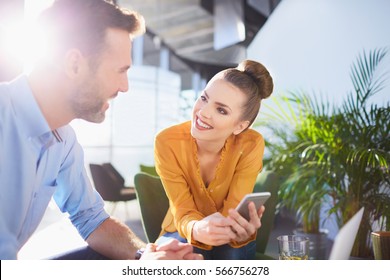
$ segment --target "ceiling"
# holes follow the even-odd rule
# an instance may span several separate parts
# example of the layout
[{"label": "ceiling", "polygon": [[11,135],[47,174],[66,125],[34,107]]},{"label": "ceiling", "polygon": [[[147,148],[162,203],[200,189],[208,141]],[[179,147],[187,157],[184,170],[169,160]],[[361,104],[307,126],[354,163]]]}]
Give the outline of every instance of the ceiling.
[{"label": "ceiling", "polygon": [[[162,48],[167,48],[169,52],[169,70],[179,73],[182,79],[182,89],[188,89],[193,88],[193,74],[198,73],[200,77],[207,81],[216,73],[225,68],[235,66],[242,60],[246,58],[246,49],[281,0],[116,0],[115,2],[120,6],[136,10],[144,16],[146,21],[147,31],[144,37],[143,52],[143,64],[147,65],[160,66],[160,54]],[[216,29],[216,20],[221,20],[229,23],[229,16],[221,15],[215,12],[216,5],[226,5],[239,5],[242,23],[245,28],[244,34],[241,40],[223,48],[215,49],[215,41],[216,35],[221,34],[221,28]],[[5,1],[0,1],[0,18],[18,11],[21,17],[25,0]],[[14,71],[19,71],[21,66]],[[232,34],[227,33],[228,37]]]},{"label": "ceiling", "polygon": [[241,5],[242,21],[245,27],[244,38],[238,42],[217,50],[215,46],[216,30],[216,21],[218,17],[225,22],[229,20],[223,15],[216,17],[214,0],[118,0],[117,5],[136,10],[144,16],[148,33],[144,37],[144,53],[143,64],[159,66],[160,60],[160,51],[161,47],[169,48],[169,69],[182,75],[182,84],[183,89],[192,87],[192,74],[197,71],[203,79],[208,80],[217,72],[227,67],[235,66],[246,57],[246,49],[277,5],[281,0],[215,0],[224,5],[223,1],[231,2],[235,5]]}]

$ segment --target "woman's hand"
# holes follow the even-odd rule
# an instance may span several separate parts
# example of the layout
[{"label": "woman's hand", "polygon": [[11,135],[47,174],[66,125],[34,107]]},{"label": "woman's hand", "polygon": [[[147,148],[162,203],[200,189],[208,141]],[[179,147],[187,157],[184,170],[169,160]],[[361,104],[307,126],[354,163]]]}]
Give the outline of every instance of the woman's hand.
[{"label": "woman's hand", "polygon": [[234,209],[229,209],[229,214],[228,219],[232,221],[232,229],[236,234],[236,238],[234,238],[234,241],[241,242],[248,240],[261,226],[261,218],[265,210],[264,206],[260,207],[258,211],[256,211],[256,208],[253,202],[248,204],[250,219],[249,221],[243,217]]},{"label": "woman's hand", "polygon": [[213,214],[206,217],[201,220],[196,222],[193,227],[192,233],[193,239],[199,242],[209,245],[214,246],[218,246],[226,244],[237,237],[232,228],[234,221],[231,219],[224,217],[221,213],[217,212]]}]

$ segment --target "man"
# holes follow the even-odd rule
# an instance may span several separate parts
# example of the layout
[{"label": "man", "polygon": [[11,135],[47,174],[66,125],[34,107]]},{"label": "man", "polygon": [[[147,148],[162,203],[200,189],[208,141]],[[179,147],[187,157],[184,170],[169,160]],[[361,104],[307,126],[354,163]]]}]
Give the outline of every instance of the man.
[{"label": "man", "polygon": [[[131,42],[132,38],[145,32],[143,18],[135,12],[121,10],[116,6],[102,0],[56,0],[54,4],[43,12],[38,23],[43,27],[45,42],[48,48],[28,76],[21,76],[6,84],[0,84],[0,259],[16,259],[18,252],[36,229],[52,196],[61,210],[69,213],[70,220],[89,245],[85,249],[60,257],[78,259],[87,258],[134,259],[137,251],[145,245],[127,226],[112,218],[104,211],[102,198],[92,187],[85,171],[82,148],[77,141],[73,129],[67,124],[74,119],[78,118],[97,123],[104,120],[109,100],[116,97],[119,92],[126,92],[128,88],[127,71],[131,65]],[[173,242],[158,247],[150,243],[142,256],[143,259],[200,259],[200,256],[192,253],[192,247],[188,244]]]}]

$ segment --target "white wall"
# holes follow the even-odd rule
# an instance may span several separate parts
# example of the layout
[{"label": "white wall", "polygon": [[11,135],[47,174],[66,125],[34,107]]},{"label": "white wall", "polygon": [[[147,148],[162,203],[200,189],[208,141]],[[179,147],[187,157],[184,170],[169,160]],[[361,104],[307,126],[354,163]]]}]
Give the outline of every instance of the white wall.
[{"label": "white wall", "polygon": [[134,66],[129,71],[129,92],[120,94],[111,103],[104,122],[100,124],[95,124],[80,120],[76,120],[71,123],[76,132],[79,141],[85,152],[85,161],[87,170],[89,173],[89,163],[96,163],[111,162],[126,179],[127,184],[133,184],[133,177],[139,170],[139,164],[154,165],[153,147],[155,134],[163,128],[178,123],[179,119],[179,98],[181,87],[180,76],[175,73],[151,66]]},{"label": "white wall", "polygon": [[[275,81],[275,94],[288,90],[303,90],[327,94],[329,99],[339,103],[349,90],[353,89],[349,76],[351,64],[355,61],[358,54],[364,49],[369,50],[380,47],[390,47],[390,1],[386,0],[283,0],[273,12],[248,49],[247,58],[257,60],[265,64],[271,72]],[[390,94],[383,93],[372,99],[380,102],[389,100]]]},{"label": "white wall", "polygon": [[[390,47],[390,1],[386,0],[283,0],[277,7],[260,31],[248,49],[247,58],[260,61],[269,69],[274,79],[275,86],[274,97],[289,90],[303,90],[311,94],[322,94],[335,104],[340,104],[347,93],[353,89],[349,74],[351,65],[362,51],[383,47]],[[372,99],[373,102],[381,104],[390,100],[390,82],[387,82],[388,87]],[[322,225],[330,230],[329,238],[334,238],[337,232],[336,222],[328,220]],[[389,52],[385,67],[390,71]],[[272,136],[263,132],[264,136],[272,142]],[[262,102],[272,105],[272,101],[266,100]],[[261,119],[261,112],[267,109],[263,107],[259,116]]]}]

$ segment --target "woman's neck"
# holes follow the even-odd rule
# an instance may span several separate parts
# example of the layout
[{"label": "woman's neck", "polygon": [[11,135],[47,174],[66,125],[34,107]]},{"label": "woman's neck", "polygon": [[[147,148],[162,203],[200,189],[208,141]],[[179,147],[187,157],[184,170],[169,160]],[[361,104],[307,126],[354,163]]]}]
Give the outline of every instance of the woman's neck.
[{"label": "woman's neck", "polygon": [[225,141],[221,142],[207,141],[198,140],[196,139],[198,154],[199,155],[216,155],[220,153],[223,148],[225,144]]}]

